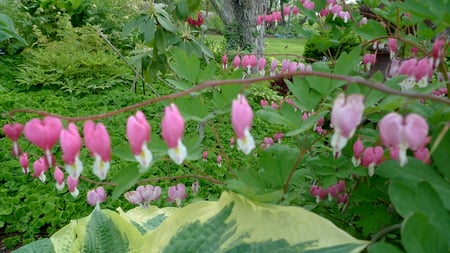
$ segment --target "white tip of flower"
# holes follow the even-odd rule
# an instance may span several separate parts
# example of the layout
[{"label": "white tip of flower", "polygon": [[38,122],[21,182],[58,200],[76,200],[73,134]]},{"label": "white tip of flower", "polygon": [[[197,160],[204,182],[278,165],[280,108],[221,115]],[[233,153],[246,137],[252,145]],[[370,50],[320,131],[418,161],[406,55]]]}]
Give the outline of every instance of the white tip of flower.
[{"label": "white tip of flower", "polygon": [[75,188],[74,191],[70,192],[71,195],[75,198],[79,195],[79,191],[78,188]]},{"label": "white tip of flower", "polygon": [[95,155],[95,160],[93,168],[93,173],[101,180],[107,179],[106,178],[106,177],[110,167],[110,162],[106,162],[102,161],[100,156],[99,155]]},{"label": "white tip of flower", "polygon": [[255,143],[254,139],[250,133],[248,129],[246,129],[244,135],[245,133],[244,139],[237,139],[238,147],[239,149],[243,151],[244,154],[248,155],[255,147]]},{"label": "white tip of flower", "polygon": [[178,140],[178,144],[176,148],[171,148],[168,150],[168,154],[171,159],[178,165],[181,165],[186,157],[187,157],[187,150],[183,143],[182,144],[181,140],[182,139]]},{"label": "white tip of flower", "polygon": [[335,158],[338,158],[340,155],[342,149],[346,146],[348,139],[342,136],[339,132],[340,131],[335,130],[331,140],[331,145],[333,149],[333,154]]},{"label": "white tip of flower", "polygon": [[352,162],[354,166],[354,167],[358,167],[361,163],[361,159],[358,159],[353,156],[352,158]]},{"label": "white tip of flower", "polygon": [[78,155],[75,159],[75,163],[71,165],[67,164],[65,165],[65,169],[68,174],[73,178],[79,178],[83,170],[83,164],[79,158],[78,159]]},{"label": "white tip of flower", "polygon": [[45,176],[44,172],[40,174],[39,177],[40,181],[44,183],[46,180],[46,174]]},{"label": "white tip of flower", "polygon": [[368,170],[368,176],[371,177],[374,175],[374,169],[376,164],[375,163],[371,163],[370,165],[369,163]]},{"label": "white tip of flower", "polygon": [[406,166],[407,161],[408,161],[406,153],[406,149],[400,149],[399,152],[399,157],[400,165],[402,168],[405,164]]},{"label": "white tip of flower", "polygon": [[62,184],[56,183],[56,188],[58,191],[62,191],[64,189],[65,183],[64,182],[60,183]]},{"label": "white tip of flower", "polygon": [[139,163],[140,165],[139,172],[142,173],[146,172],[150,166],[151,163],[153,159],[153,156],[151,152],[147,147],[145,143],[144,143],[140,154],[135,156],[135,158]]}]

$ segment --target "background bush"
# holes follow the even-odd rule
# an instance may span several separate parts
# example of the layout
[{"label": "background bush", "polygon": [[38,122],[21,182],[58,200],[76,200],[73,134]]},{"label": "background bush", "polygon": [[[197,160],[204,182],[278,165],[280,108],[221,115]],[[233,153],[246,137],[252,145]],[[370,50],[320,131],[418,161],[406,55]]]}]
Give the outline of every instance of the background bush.
[{"label": "background bush", "polygon": [[44,87],[54,89],[60,89],[71,94],[77,95],[91,93],[97,93],[119,85],[131,85],[133,77],[131,70],[127,68],[126,63],[122,62],[111,50],[93,28],[89,26],[85,26],[76,28],[72,27],[67,18],[62,16],[58,22],[59,28],[58,32],[56,36],[59,40],[41,44],[41,47],[26,54],[26,60],[18,67],[18,71],[15,78],[18,88],[26,90]]}]

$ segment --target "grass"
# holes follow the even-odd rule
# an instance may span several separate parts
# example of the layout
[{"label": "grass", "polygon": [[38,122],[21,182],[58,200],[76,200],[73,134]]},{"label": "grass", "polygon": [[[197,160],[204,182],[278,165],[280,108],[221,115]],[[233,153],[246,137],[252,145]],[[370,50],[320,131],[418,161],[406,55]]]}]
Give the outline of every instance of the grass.
[{"label": "grass", "polygon": [[[304,51],[305,40],[296,38],[265,38],[265,54],[295,54],[301,56]],[[206,38],[213,41],[218,41],[225,40],[223,36],[217,35],[207,34]]]}]

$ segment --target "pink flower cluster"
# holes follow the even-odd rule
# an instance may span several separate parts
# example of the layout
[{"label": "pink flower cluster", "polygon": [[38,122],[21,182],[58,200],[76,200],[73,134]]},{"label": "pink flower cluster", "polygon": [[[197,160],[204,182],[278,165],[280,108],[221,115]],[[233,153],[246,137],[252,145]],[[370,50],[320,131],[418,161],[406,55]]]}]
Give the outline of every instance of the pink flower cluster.
[{"label": "pink flower cluster", "polygon": [[[343,11],[343,6],[342,6],[335,0],[327,0],[327,4],[323,9],[319,11],[319,15],[322,17],[326,17],[331,14],[333,15],[332,20],[334,20],[338,17],[340,18],[346,23],[350,20],[351,16],[349,12],[344,10]],[[304,0],[305,3],[309,0]]]},{"label": "pink flower cluster", "polygon": [[125,193],[125,197],[130,203],[139,205],[145,208],[149,206],[150,205],[152,201],[158,200],[161,194],[161,188],[158,186],[154,186],[149,184],[144,186],[142,185],[137,187],[135,191],[130,191]]},{"label": "pink flower cluster", "polygon": [[319,202],[328,198],[329,202],[335,199],[337,200],[337,204],[346,204],[348,201],[349,196],[345,191],[345,181],[341,180],[334,185],[333,185],[325,189],[320,186],[316,185],[312,185],[310,188],[310,194],[314,197],[316,198],[316,202],[319,203]]}]

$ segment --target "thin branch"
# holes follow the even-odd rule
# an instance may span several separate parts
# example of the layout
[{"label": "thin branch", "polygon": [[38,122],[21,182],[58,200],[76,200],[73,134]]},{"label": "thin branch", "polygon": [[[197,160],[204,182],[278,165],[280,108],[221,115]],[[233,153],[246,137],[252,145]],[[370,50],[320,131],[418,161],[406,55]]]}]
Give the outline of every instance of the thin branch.
[{"label": "thin branch", "polygon": [[[99,35],[112,49],[119,57],[120,59],[128,65],[128,67],[132,69],[139,78],[143,81],[144,85],[147,84],[156,96],[160,96],[158,92],[149,84],[146,82],[144,78],[135,67],[130,64],[127,60],[121,53],[108,39],[99,29],[97,32]],[[133,83],[135,83],[136,79],[135,79]]]},{"label": "thin branch", "polygon": [[385,228],[378,232],[372,239],[370,243],[374,243],[378,241],[386,235],[396,230],[397,230],[401,229],[402,225],[400,222],[399,224],[395,224],[391,226]]},{"label": "thin branch", "polygon": [[396,90],[386,86],[383,83],[370,81],[359,77],[351,77],[347,76],[314,71],[297,71],[292,73],[280,74],[273,76],[268,76],[245,79],[218,80],[205,82],[186,90],[154,98],[149,99],[133,105],[121,108],[117,110],[105,113],[95,115],[80,117],[69,117],[38,110],[28,109],[15,109],[6,113],[7,116],[12,116],[17,113],[30,113],[42,116],[53,116],[71,122],[76,122],[90,120],[96,120],[113,116],[126,112],[132,111],[142,107],[162,101],[175,99],[192,93],[201,90],[212,87],[219,87],[219,86],[232,84],[236,85],[251,84],[259,82],[294,76],[315,76],[345,81],[350,84],[353,83],[372,88],[387,94],[401,96],[416,99],[425,99],[450,105],[450,100],[444,97],[440,97],[429,94],[425,94],[414,92]]},{"label": "thin branch", "polygon": [[[136,184],[141,184],[151,182],[156,182],[166,180],[176,180],[186,178],[193,178],[200,179],[211,182],[215,184],[224,184],[224,182],[206,175],[190,174],[184,174],[186,175],[174,176],[169,176],[153,178],[145,179],[137,181]],[[102,185],[117,186],[117,184],[112,182],[101,182],[93,180],[85,176],[80,175],[80,179],[89,183],[97,185]]]},{"label": "thin branch", "polygon": [[297,168],[300,164],[300,163],[303,158],[304,154],[306,154],[307,150],[302,148],[297,159],[292,167],[287,179],[283,187],[283,195],[281,199],[282,202],[284,200],[284,196],[287,192],[289,187],[289,183],[292,178],[293,175]]},{"label": "thin branch", "polygon": [[209,176],[206,176],[194,174],[185,174],[187,175],[172,176],[168,176],[164,177],[154,178],[140,180],[136,183],[139,184],[150,182],[156,182],[164,180],[176,180],[186,178],[193,178],[200,179],[211,182],[215,184],[224,184],[224,182],[220,180],[213,178]]}]

